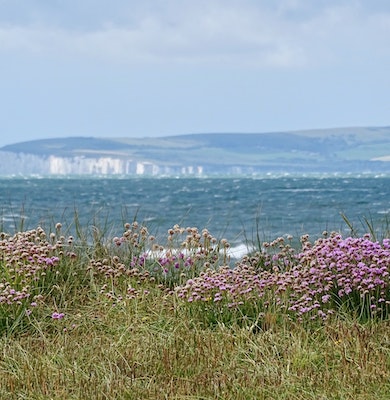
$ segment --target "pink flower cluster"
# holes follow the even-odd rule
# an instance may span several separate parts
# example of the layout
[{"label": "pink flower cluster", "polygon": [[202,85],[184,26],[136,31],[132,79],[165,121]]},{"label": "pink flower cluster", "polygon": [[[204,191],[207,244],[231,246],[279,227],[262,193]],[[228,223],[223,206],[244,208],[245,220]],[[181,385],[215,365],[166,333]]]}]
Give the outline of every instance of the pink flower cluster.
[{"label": "pink flower cluster", "polygon": [[[0,287],[0,308],[7,314],[10,306],[26,306],[37,307],[36,301],[42,298],[40,291],[40,283],[41,279],[45,279],[50,272],[57,271],[60,261],[60,257],[65,256],[64,251],[64,247],[65,238],[51,234],[49,240],[44,230],[40,227],[32,230],[16,233],[12,236],[4,233],[0,233],[0,258],[1,264],[0,276],[1,280]],[[74,253],[66,253],[71,258],[75,258]],[[26,310],[27,315],[31,314],[31,309]]]},{"label": "pink flower cluster", "polygon": [[[104,273],[107,278],[113,277],[118,278],[122,275],[133,275],[133,269],[148,274],[158,283],[165,285],[171,288],[187,279],[198,275],[202,270],[219,265],[221,261],[226,262],[227,258],[227,251],[230,246],[226,239],[217,240],[206,228],[200,231],[195,227],[184,228],[177,225],[168,230],[167,245],[163,246],[156,243],[154,236],[150,236],[146,227],[135,222],[125,224],[126,230],[121,237],[114,237],[113,241],[115,245],[114,251],[117,255],[110,260],[92,260],[91,269],[98,274]],[[120,270],[116,267],[121,264]]]},{"label": "pink flower cluster", "polygon": [[[390,315],[390,239],[385,239],[382,243],[371,241],[368,235],[358,238],[344,238],[334,232],[330,237],[318,239],[313,245],[306,236],[302,239],[302,250],[292,258],[291,252],[284,256],[282,252],[266,259],[274,260],[275,266],[267,265],[267,270],[259,269],[248,263],[241,263],[232,269],[227,267],[203,273],[198,277],[187,281],[185,285],[176,289],[177,295],[189,302],[208,301],[232,307],[249,302],[255,302],[265,309],[272,305],[299,318],[306,316],[313,319],[318,318],[325,319],[331,314],[341,309],[354,312],[361,316],[369,318],[376,316],[384,318]],[[283,270],[279,268],[281,264],[289,267]],[[288,257],[285,261],[282,257]]]},{"label": "pink flower cluster", "polygon": [[28,291],[28,287],[24,287],[20,290],[16,290],[13,288],[11,286],[8,282],[4,283],[0,283],[0,305],[3,304],[11,305],[15,304],[17,305],[21,305],[23,300],[28,298],[30,297],[30,293]]},{"label": "pink flower cluster", "polygon": [[64,313],[53,312],[51,318],[57,320],[63,319],[65,315]]},{"label": "pink flower cluster", "polygon": [[180,275],[184,274],[188,278],[197,273],[196,264],[193,258],[184,254],[184,253],[180,251],[175,254],[168,250],[162,255],[156,258],[152,254],[145,253],[139,256],[133,256],[130,266],[133,268],[148,269],[151,275],[156,278],[159,282],[172,283],[172,284],[177,283],[180,279]]}]

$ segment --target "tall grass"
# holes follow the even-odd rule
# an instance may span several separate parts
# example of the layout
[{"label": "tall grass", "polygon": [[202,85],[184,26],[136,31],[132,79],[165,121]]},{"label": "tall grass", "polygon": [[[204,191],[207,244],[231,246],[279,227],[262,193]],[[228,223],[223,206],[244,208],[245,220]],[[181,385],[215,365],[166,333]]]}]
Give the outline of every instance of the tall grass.
[{"label": "tall grass", "polygon": [[49,232],[40,227],[11,234],[0,233],[0,332],[1,336],[0,375],[0,398],[19,399],[355,399],[387,399],[390,392],[390,329],[389,315],[390,293],[389,275],[390,263],[390,243],[387,237],[379,241],[371,233],[361,236],[344,238],[338,233],[327,233],[313,242],[303,236],[299,248],[292,246],[292,238],[278,238],[270,242],[262,242],[258,251],[234,263],[229,258],[229,242],[225,239],[217,239],[206,230],[175,225],[168,232],[164,243],[158,243],[146,226],[134,220],[124,224],[123,234],[110,238],[109,225],[82,227],[75,215],[76,236],[69,235],[69,228],[56,223]]}]

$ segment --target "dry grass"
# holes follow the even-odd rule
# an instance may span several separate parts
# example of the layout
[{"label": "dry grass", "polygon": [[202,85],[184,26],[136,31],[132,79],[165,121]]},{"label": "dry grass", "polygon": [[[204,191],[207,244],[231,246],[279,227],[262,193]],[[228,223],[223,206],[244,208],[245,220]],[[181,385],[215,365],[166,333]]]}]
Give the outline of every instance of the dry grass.
[{"label": "dry grass", "polygon": [[270,315],[267,329],[255,333],[244,328],[219,326],[212,328],[204,327],[188,314],[188,308],[176,303],[176,299],[157,289],[150,295],[110,307],[105,301],[81,305],[78,309],[68,310],[62,321],[35,321],[35,331],[1,339],[0,374],[0,398],[15,399],[356,399],[387,399],[390,392],[390,331],[388,322],[361,325],[352,321],[337,319],[321,326],[309,327],[286,321],[279,323]]},{"label": "dry grass", "polygon": [[[13,326],[12,330],[7,329],[8,306],[4,306],[0,342],[0,399],[58,400],[81,399],[198,399],[242,400],[251,399],[321,400],[336,399],[389,399],[390,387],[390,320],[377,320],[361,323],[349,316],[337,313],[325,321],[293,322],[276,309],[261,310],[265,313],[257,326],[250,321],[230,319],[225,325],[223,317],[210,324],[204,314],[205,309],[184,301],[154,279],[146,279],[143,274],[133,275],[120,274],[124,267],[112,257],[112,262],[95,262],[102,272],[96,273],[90,268],[92,259],[109,257],[109,251],[97,240],[94,248],[76,247],[71,240],[69,257],[63,257],[53,270],[47,268],[34,289],[44,297],[41,303],[21,322]],[[8,264],[14,262],[23,272],[30,264],[26,262],[15,263],[16,249],[6,256],[8,250],[4,250],[0,262],[3,282],[6,278],[16,285],[19,281]],[[104,282],[111,282],[122,295],[121,299],[109,297],[101,288]],[[137,289],[137,295],[126,297],[125,293],[129,284]],[[41,251],[51,255],[43,236],[39,241]],[[56,319],[51,316],[55,309],[65,314],[64,318]],[[22,242],[21,259],[26,260],[24,251],[30,242]],[[67,249],[65,241],[57,250],[60,256]],[[141,242],[137,241],[132,244],[131,257]],[[8,249],[8,242],[3,242],[4,249]],[[72,253],[77,250],[77,257]]]}]

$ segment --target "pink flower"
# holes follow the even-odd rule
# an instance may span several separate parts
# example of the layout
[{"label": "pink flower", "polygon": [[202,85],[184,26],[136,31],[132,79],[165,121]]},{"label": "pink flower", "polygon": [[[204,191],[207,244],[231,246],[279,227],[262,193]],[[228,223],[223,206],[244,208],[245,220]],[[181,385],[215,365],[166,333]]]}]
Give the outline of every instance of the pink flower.
[{"label": "pink flower", "polygon": [[64,313],[60,313],[54,312],[51,317],[53,318],[51,319],[55,319],[59,320],[62,319],[65,315]]}]

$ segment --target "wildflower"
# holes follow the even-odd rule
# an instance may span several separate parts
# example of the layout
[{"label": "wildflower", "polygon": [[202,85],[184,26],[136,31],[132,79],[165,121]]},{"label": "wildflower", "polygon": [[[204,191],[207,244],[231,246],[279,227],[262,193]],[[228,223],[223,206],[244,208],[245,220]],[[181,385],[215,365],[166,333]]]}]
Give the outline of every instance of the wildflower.
[{"label": "wildflower", "polygon": [[321,299],[323,303],[327,303],[329,301],[330,297],[330,295],[323,295]]},{"label": "wildflower", "polygon": [[63,318],[64,318],[65,314],[63,313],[54,312],[51,317],[53,319],[59,320]]}]

